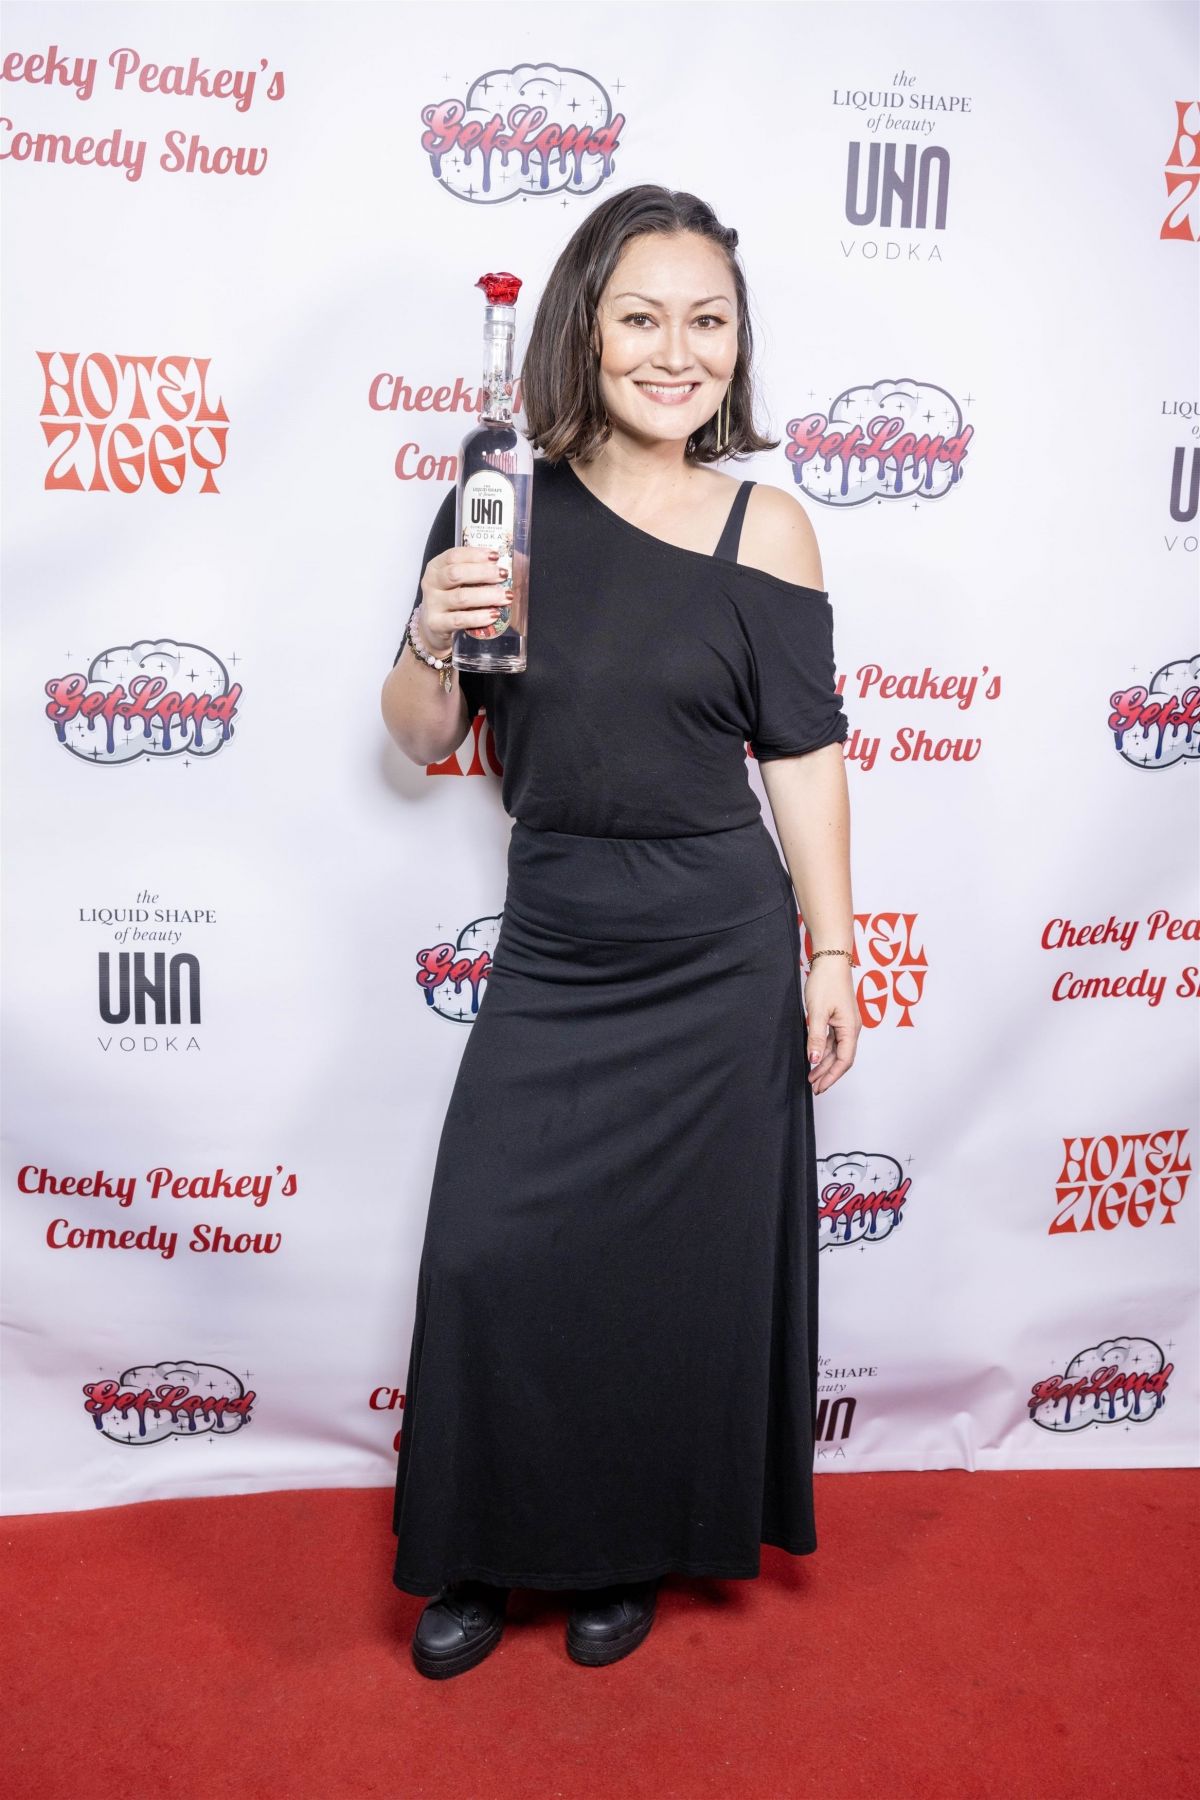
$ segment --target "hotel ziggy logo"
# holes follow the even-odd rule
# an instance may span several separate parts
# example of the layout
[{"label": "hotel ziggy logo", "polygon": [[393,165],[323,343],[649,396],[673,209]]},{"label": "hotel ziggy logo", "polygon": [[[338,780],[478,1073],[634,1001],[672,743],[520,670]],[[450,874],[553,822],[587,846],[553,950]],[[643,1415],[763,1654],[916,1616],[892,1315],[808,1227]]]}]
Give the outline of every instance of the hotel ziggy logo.
[{"label": "hotel ziggy logo", "polygon": [[596,77],[581,70],[545,63],[488,71],[471,81],[464,98],[446,98],[423,107],[421,147],[429,156],[433,175],[448,192],[473,204],[496,204],[521,196],[595,192],[614,171],[613,157],[626,121]]},{"label": "hotel ziggy logo", "polygon": [[1200,242],[1200,100],[1176,101],[1175,137],[1164,166],[1168,208],[1160,228],[1160,239],[1193,243]]},{"label": "hotel ziggy logo", "polygon": [[1113,1231],[1122,1227],[1140,1229],[1150,1224],[1174,1226],[1177,1208],[1186,1200],[1194,1169],[1188,1127],[1133,1133],[1106,1133],[1093,1136],[1074,1135],[1063,1139],[1063,1158],[1055,1185],[1055,1211],[1047,1235]]},{"label": "hotel ziggy logo", "polygon": [[843,390],[824,412],[815,412],[788,421],[785,453],[796,483],[810,498],[831,506],[852,507],[879,500],[942,499],[960,481],[974,428],[965,423],[960,403],[938,385],[901,377]]},{"label": "hotel ziggy logo", "polygon": [[44,381],[40,420],[50,458],[43,483],[46,491],[132,494],[146,487],[171,496],[190,488],[203,495],[219,492],[214,475],[225,463],[229,417],[210,377],[211,359],[179,355],[168,356],[38,351]]},{"label": "hotel ziggy logo", "polygon": [[68,672],[44,683],[50,703],[44,708],[60,742],[75,758],[99,764],[125,764],[147,757],[166,758],[183,754],[185,762],[215,755],[232,736],[242,685],[232,681],[224,663],[204,647],[167,640],[142,640],[129,645],[115,646],[94,657],[86,672]]}]

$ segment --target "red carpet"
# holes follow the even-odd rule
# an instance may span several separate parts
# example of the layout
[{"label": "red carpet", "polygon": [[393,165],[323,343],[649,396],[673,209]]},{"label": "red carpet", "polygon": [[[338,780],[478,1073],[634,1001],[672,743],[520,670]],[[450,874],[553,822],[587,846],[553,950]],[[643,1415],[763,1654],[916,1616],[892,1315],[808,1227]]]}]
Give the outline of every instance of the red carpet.
[{"label": "red carpet", "polygon": [[1098,1800],[1168,1800],[1196,1794],[1196,1472],[862,1474],[817,1479],[818,1553],[801,1560],[767,1549],[757,1582],[666,1580],[650,1638],[626,1660],[599,1671],[575,1666],[563,1650],[563,1600],[527,1590],[514,1592],[504,1641],[479,1667],[444,1683],[425,1680],[408,1661],[408,1636],[424,1602],[390,1586],[390,1489],[327,1491],[150,1503],[86,1512],[0,1519],[9,1582],[4,1625],[4,1794],[17,1800],[555,1800],[741,1800]]}]

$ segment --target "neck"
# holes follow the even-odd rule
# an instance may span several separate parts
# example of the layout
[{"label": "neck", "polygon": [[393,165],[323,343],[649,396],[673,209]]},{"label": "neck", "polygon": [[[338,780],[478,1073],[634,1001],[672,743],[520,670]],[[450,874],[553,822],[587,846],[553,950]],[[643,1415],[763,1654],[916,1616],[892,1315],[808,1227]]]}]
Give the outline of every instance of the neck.
[{"label": "neck", "polygon": [[602,498],[629,496],[652,502],[657,497],[666,498],[678,492],[691,478],[692,471],[685,458],[685,443],[681,440],[656,440],[636,438],[614,427],[611,437],[595,456],[585,464],[576,461],[573,465],[589,487]]}]

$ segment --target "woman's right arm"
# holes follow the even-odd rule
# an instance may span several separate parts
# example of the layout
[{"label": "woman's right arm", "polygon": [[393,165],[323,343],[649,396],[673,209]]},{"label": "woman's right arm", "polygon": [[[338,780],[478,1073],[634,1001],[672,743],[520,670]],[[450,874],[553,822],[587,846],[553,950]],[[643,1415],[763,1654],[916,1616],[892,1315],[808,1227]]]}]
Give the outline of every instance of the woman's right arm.
[{"label": "woman's right arm", "polygon": [[[503,578],[498,557],[480,549],[453,546],[456,491],[452,487],[443,499],[426,544],[416,631],[430,654],[450,657],[455,630],[465,626],[478,628],[492,622],[497,612],[493,599],[495,587]],[[382,687],[381,710],[389,734],[412,761],[424,765],[445,760],[461,743],[469,726],[469,711],[455,671],[447,693],[439,673],[419,660],[405,641]]]}]

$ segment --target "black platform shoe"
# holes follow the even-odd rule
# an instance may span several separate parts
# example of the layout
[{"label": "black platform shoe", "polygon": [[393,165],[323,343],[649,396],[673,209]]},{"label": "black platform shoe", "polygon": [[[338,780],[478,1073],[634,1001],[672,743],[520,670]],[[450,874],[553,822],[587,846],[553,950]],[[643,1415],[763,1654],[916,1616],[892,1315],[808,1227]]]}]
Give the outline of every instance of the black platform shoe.
[{"label": "black platform shoe", "polygon": [[470,1579],[448,1583],[423,1609],[411,1642],[412,1658],[419,1672],[433,1678],[446,1678],[468,1670],[486,1657],[499,1641],[503,1631],[509,1589]]},{"label": "black platform shoe", "polygon": [[652,1581],[615,1585],[592,1590],[578,1590],[568,1612],[566,1647],[572,1659],[589,1667],[612,1663],[633,1651],[647,1637],[654,1619],[659,1581]]}]

